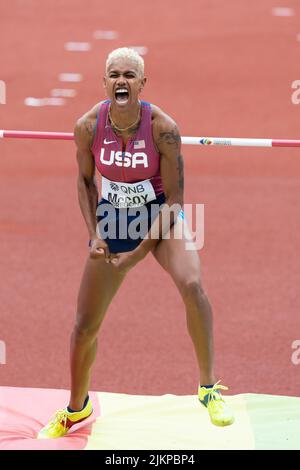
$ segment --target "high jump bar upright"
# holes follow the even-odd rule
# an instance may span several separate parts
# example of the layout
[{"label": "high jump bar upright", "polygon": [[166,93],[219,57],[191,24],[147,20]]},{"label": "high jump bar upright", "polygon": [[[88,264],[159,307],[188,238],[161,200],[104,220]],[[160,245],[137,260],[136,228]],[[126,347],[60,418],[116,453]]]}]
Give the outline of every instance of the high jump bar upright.
[{"label": "high jump bar upright", "polygon": [[[274,139],[238,138],[216,137],[181,137],[182,144],[195,145],[209,145],[228,146],[251,147],[300,147],[300,140]],[[33,139],[64,140],[74,140],[74,133],[56,132],[23,131],[13,130],[0,130],[0,138],[10,138]]]}]

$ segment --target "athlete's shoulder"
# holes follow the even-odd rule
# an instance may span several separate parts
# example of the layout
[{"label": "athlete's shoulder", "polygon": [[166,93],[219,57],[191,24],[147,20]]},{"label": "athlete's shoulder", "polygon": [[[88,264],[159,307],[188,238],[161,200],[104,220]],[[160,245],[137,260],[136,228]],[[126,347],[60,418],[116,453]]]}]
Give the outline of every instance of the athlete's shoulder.
[{"label": "athlete's shoulder", "polygon": [[94,106],[88,111],[79,118],[76,122],[74,130],[74,135],[77,146],[86,146],[86,145],[90,146],[92,142],[96,126],[97,117],[102,101]]},{"label": "athlete's shoulder", "polygon": [[157,106],[151,104],[152,112],[152,129],[154,140],[157,145],[161,144],[164,142],[168,143],[169,138],[175,139],[176,141],[180,140],[180,136],[178,128],[176,121],[161,109]]}]

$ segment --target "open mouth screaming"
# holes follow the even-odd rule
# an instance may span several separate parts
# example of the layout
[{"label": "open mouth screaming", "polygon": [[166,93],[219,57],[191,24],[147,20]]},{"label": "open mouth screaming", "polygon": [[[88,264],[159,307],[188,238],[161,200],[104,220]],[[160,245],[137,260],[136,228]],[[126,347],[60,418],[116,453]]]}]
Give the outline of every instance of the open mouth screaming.
[{"label": "open mouth screaming", "polygon": [[124,104],[128,101],[129,97],[129,93],[127,89],[125,88],[119,88],[121,89],[117,89],[115,93],[115,98],[117,102],[117,103]]}]

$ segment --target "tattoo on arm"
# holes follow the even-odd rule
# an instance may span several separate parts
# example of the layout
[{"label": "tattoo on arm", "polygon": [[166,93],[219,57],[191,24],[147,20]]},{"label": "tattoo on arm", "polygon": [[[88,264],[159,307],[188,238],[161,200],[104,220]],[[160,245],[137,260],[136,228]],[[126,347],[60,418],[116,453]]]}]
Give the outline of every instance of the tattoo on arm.
[{"label": "tattoo on arm", "polygon": [[176,148],[179,148],[181,140],[179,133],[176,127],[174,127],[174,128],[172,131],[168,132],[161,132],[160,135],[158,142],[161,143],[165,143],[169,145],[175,145]]},{"label": "tattoo on arm", "polygon": [[177,166],[179,183],[179,187],[183,192],[184,186],[184,171],[183,158],[181,154],[180,153],[177,157]]},{"label": "tattoo on arm", "polygon": [[88,143],[89,147],[91,147],[93,141],[95,126],[91,121],[87,120],[85,121],[84,122],[84,129],[86,132]]},{"label": "tattoo on arm", "polygon": [[177,151],[178,149],[177,160],[178,183],[180,189],[183,191],[184,189],[184,171],[183,158],[180,152],[181,137],[176,126],[171,130],[173,131],[165,132],[161,132],[160,135],[158,142],[163,144],[172,145]]},{"label": "tattoo on arm", "polygon": [[90,137],[93,137],[94,131],[94,125],[89,121],[85,121],[84,126],[85,124],[85,129]]}]

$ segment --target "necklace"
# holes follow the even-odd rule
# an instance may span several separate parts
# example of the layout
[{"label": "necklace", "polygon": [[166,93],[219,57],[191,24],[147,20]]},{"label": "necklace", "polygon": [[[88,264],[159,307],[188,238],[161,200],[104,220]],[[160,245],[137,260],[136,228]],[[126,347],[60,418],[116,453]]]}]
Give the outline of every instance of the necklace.
[{"label": "necklace", "polygon": [[141,115],[141,105],[139,108],[138,114],[137,118],[135,122],[129,126],[125,128],[121,128],[116,125],[113,120],[111,116],[111,106],[109,106],[109,108],[108,115],[112,125],[114,128],[121,132],[123,132],[133,127],[137,124],[140,119]]}]

